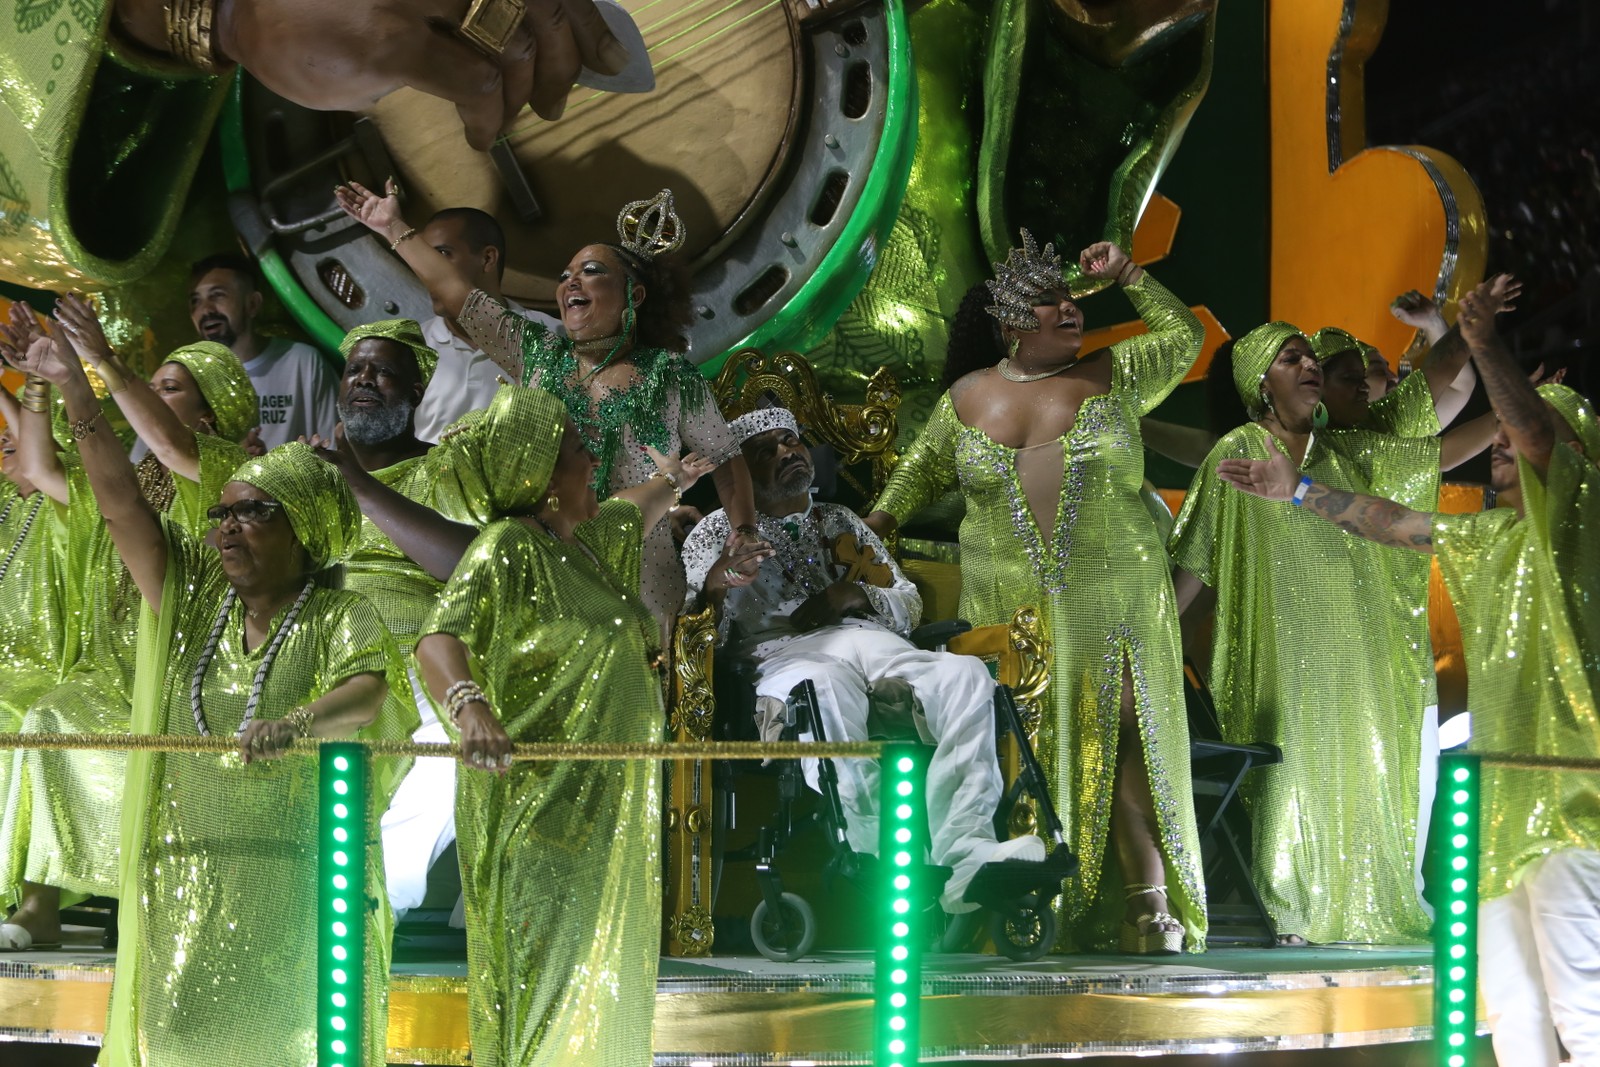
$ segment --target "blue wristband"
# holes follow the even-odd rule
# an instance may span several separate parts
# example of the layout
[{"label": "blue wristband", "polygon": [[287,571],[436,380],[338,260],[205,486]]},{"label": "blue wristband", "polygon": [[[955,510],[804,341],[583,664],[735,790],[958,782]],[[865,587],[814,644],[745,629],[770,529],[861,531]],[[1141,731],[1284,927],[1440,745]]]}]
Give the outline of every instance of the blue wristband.
[{"label": "blue wristband", "polygon": [[1294,506],[1302,506],[1305,498],[1309,490],[1313,483],[1313,479],[1308,476],[1302,476],[1300,482],[1291,499]]}]

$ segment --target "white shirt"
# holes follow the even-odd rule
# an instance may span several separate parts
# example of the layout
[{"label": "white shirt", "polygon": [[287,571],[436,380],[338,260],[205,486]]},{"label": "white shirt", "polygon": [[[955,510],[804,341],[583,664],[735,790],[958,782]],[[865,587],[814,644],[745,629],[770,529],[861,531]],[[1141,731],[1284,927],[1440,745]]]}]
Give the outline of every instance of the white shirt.
[{"label": "white shirt", "polygon": [[[481,350],[452,333],[446,317],[436,316],[422,325],[424,340],[439,356],[439,363],[415,415],[415,434],[421,440],[435,444],[444,429],[468,412],[488,407],[500,385],[508,380],[503,369]],[[504,306],[525,318],[539,322],[558,336],[564,334],[559,320],[541,312],[530,310],[507,298]]]},{"label": "white shirt", "polygon": [[[789,616],[809,598],[839,580],[858,580],[873,610],[869,618],[845,618],[841,626],[884,628],[906,637],[921,617],[921,597],[875,535],[850,509],[832,503],[813,503],[803,512],[781,517],[758,514],[758,533],[777,553],[762,563],[754,583],[727,591],[719,626],[719,639],[732,641],[736,649],[759,659],[798,633]],[[719,509],[696,524],[681,550],[689,589],[687,604],[691,610],[730,532],[726,512]],[[852,579],[853,568],[836,549],[842,536],[852,534],[859,549],[866,549],[880,566],[887,562],[886,584],[878,585],[863,576]]]},{"label": "white shirt", "polygon": [[337,400],[340,372],[312,346],[273,337],[257,357],[242,363],[259,397],[259,433],[261,441],[269,449],[314,433],[330,439],[338,419]]}]

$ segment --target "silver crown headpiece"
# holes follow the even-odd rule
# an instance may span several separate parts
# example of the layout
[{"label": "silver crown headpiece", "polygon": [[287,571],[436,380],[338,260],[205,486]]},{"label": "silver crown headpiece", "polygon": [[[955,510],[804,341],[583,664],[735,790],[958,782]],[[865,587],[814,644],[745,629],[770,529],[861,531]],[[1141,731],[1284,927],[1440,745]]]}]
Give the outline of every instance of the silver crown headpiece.
[{"label": "silver crown headpiece", "polygon": [[1047,243],[1041,252],[1029,230],[1021,229],[1022,247],[1011,249],[1004,264],[994,264],[996,278],[985,282],[995,302],[986,308],[987,312],[1005,325],[1022,332],[1035,332],[1038,328],[1038,321],[1032,310],[1034,300],[1041,293],[1064,284],[1061,256],[1056,253],[1053,243]]},{"label": "silver crown headpiece", "polygon": [[622,248],[648,263],[658,255],[673,251],[682,245],[686,235],[682,219],[675,211],[674,198],[670,190],[664,189],[652,199],[635,201],[624,206],[617,217],[617,230]]}]

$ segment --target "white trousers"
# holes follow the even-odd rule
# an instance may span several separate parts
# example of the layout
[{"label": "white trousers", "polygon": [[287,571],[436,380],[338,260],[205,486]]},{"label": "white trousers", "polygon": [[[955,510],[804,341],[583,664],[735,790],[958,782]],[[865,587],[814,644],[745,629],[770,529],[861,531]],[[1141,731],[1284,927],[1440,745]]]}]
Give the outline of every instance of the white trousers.
[{"label": "white trousers", "polygon": [[1534,861],[1513,892],[1482,904],[1479,911],[1479,977],[1498,1063],[1520,1067],[1554,1067],[1559,1061],[1557,1034],[1576,1067],[1600,1067],[1600,852],[1568,848]]},{"label": "white trousers", "polygon": [[[757,696],[785,699],[796,684],[808,678],[815,684],[824,730],[829,741],[867,740],[868,697],[874,685],[890,678],[907,682],[917,696],[926,720],[925,739],[936,745],[926,776],[932,860],[955,870],[942,899],[947,910],[961,910],[960,897],[978,868],[989,859],[995,840],[991,822],[1003,790],[996,752],[993,703],[994,683],[981,659],[921,650],[887,629],[847,626],[834,626],[786,640],[758,661]],[[856,851],[877,854],[879,766],[873,759],[834,759],[850,845]],[[817,760],[802,761],[807,783],[817,789]]]},{"label": "white trousers", "polygon": [[[456,837],[454,814],[456,761],[440,758],[418,758],[401,783],[381,821],[387,891],[397,922],[408,910],[420,906],[425,896],[429,869]],[[411,681],[422,724],[412,737],[418,743],[446,743],[450,740],[414,670],[410,670]]]},{"label": "white trousers", "polygon": [[1440,748],[1438,705],[1431,705],[1424,709],[1418,768],[1418,806],[1414,847],[1414,880],[1418,903],[1430,920],[1435,916],[1433,908],[1423,896],[1428,840],[1433,806],[1437,790],[1438,761]]}]

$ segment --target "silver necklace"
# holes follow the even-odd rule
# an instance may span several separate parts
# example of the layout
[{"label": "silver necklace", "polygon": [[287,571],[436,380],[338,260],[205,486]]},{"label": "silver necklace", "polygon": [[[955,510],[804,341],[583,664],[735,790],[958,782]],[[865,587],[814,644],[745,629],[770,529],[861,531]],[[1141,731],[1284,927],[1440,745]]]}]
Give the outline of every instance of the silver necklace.
[{"label": "silver necklace", "polygon": [[[268,672],[278,651],[308,599],[314,587],[314,580],[308,580],[291,608],[275,631],[254,677],[242,720],[235,735],[241,735],[254,718]],[[197,731],[200,736],[211,736],[202,705],[202,691],[205,676],[214,657],[222,634],[238,596],[237,590],[230,588],[219,610],[217,617],[193,674],[191,684],[191,706]]]},{"label": "silver necklace", "polygon": [[1010,357],[1002,357],[997,366],[997,370],[1003,378],[1009,381],[1020,383],[1026,383],[1041,380],[1061,374],[1075,366],[1077,361],[1053,370],[1037,373],[1019,373],[1012,370]]},{"label": "silver necklace", "polygon": [[[38,493],[32,508],[24,520],[21,530],[15,542],[5,557],[0,563],[0,580],[4,579],[13,561],[27,539],[43,502],[43,493]],[[8,518],[15,499],[7,507],[4,513],[0,515],[0,523]]]}]

